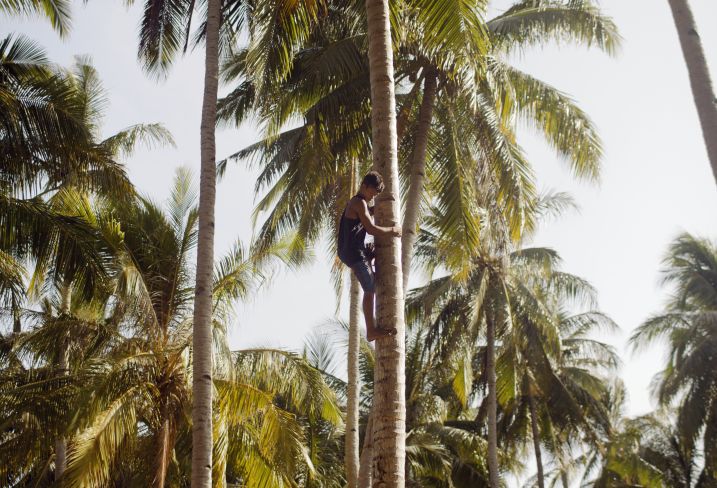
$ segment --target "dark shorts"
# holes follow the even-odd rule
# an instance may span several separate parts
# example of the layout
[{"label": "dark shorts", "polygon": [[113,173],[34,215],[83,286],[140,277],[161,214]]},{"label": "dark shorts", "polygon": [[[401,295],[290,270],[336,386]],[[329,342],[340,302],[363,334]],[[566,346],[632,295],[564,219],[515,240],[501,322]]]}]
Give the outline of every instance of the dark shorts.
[{"label": "dark shorts", "polygon": [[351,267],[364,292],[367,293],[375,293],[375,276],[371,265],[366,261],[360,261]]}]

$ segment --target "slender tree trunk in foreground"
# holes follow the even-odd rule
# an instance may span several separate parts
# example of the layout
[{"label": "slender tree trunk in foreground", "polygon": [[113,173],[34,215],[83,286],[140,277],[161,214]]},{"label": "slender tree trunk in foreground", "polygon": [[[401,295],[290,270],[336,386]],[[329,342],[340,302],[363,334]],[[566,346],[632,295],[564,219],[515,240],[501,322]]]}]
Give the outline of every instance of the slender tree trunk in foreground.
[{"label": "slender tree trunk in foreground", "polygon": [[[405,480],[405,340],[404,305],[402,285],[400,239],[396,238],[378,238],[376,242],[377,294],[377,326],[385,328],[396,328],[398,332],[395,336],[379,338],[376,342],[376,360],[374,386],[373,424],[373,486],[392,488],[404,488]],[[399,222],[399,199],[396,121],[392,46],[389,16],[388,0],[366,0],[372,109],[371,110],[373,166],[383,175],[386,189],[378,196],[375,215],[379,226],[396,226]]]},{"label": "slender tree trunk in foreground", "polygon": [[717,103],[708,67],[699,35],[697,31],[695,21],[687,0],[668,0],[672,13],[688,72],[694,99],[701,125],[704,139],[714,178],[717,184]]},{"label": "slender tree trunk in foreground", "polygon": [[537,409],[535,404],[535,400],[532,393],[529,398],[529,402],[532,434],[536,459],[538,484],[539,488],[545,488],[542,458],[540,443],[540,436],[537,419]]},{"label": "slender tree trunk in foreground", "polygon": [[359,401],[360,389],[358,359],[360,348],[361,291],[358,281],[353,273],[351,273],[349,325],[348,356],[348,381],[345,450],[345,459],[347,488],[356,488],[358,483],[359,465]]},{"label": "slender tree trunk in foreground", "polygon": [[403,287],[404,293],[407,293],[414,245],[416,240],[425,178],[426,155],[429,131],[431,126],[433,109],[435,100],[437,85],[436,72],[431,70],[425,75],[423,99],[419,111],[417,132],[412,154],[410,180],[402,229],[402,265]]},{"label": "slender tree trunk in foreground", "polygon": [[488,382],[488,457],[490,484],[492,488],[500,488],[499,468],[497,450],[497,405],[496,382],[495,357],[495,325],[491,317],[486,320],[487,326],[487,366],[486,366]]},{"label": "slender tree trunk in foreground", "polygon": [[219,0],[208,0],[207,7],[205,72],[203,101],[200,133],[201,167],[199,209],[198,214],[199,223],[193,327],[193,345],[192,466],[191,488],[212,488],[212,324],[211,320],[212,306],[212,285],[215,217],[214,213],[216,188],[215,137],[216,110],[218,86],[218,71],[220,12],[221,4]]}]

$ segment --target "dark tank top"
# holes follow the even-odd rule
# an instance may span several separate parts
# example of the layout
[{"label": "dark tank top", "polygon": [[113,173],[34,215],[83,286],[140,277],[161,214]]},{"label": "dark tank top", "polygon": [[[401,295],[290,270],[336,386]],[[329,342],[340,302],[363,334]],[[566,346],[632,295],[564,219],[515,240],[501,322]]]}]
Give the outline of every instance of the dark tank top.
[{"label": "dark tank top", "polygon": [[[347,217],[345,208],[340,220],[338,236],[338,254],[341,261],[348,266],[352,266],[366,259],[367,254],[365,244],[366,231],[360,219],[352,219]],[[362,195],[358,194],[353,198],[357,197],[365,200]]]}]

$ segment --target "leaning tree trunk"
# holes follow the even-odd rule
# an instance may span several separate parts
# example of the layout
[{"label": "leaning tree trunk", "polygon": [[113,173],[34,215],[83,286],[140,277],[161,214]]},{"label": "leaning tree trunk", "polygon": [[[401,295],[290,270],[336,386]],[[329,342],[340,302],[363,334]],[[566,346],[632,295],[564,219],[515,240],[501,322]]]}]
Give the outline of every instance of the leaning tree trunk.
[{"label": "leaning tree trunk", "polygon": [[537,418],[537,408],[536,408],[534,396],[530,393],[529,398],[529,404],[531,420],[531,426],[536,460],[537,468],[537,476],[539,488],[545,488],[542,458],[540,443],[540,436]]},{"label": "leaning tree trunk", "polygon": [[347,488],[356,488],[358,483],[359,465],[359,400],[360,390],[358,361],[360,349],[360,340],[359,323],[361,315],[361,306],[360,301],[361,293],[358,281],[352,272],[351,276],[350,297],[348,356],[347,412],[346,417],[345,460]]},{"label": "leaning tree trunk", "polygon": [[[405,479],[405,342],[404,303],[402,287],[400,239],[394,238],[378,238],[376,242],[377,294],[377,325],[386,328],[395,327],[398,332],[395,336],[380,338],[376,340],[376,360],[374,384],[373,427],[373,484],[387,488],[404,487]],[[376,213],[377,224],[381,226],[396,226],[399,221],[399,200],[397,146],[393,61],[388,0],[366,0],[372,109],[371,114],[373,165],[383,176],[386,188],[377,198]]]},{"label": "leaning tree trunk", "polygon": [[495,357],[495,324],[491,318],[487,318],[486,322],[487,328],[487,348],[486,369],[488,385],[488,457],[490,484],[491,488],[499,488],[500,484],[497,445],[497,405],[496,382]]},{"label": "leaning tree trunk", "polygon": [[[55,468],[54,475],[56,481],[61,479],[67,467],[67,441],[61,434],[55,441]],[[58,346],[58,371],[60,376],[67,376],[69,372],[68,342],[69,338],[65,330]],[[66,280],[60,292],[60,301],[59,316],[70,314],[72,290],[70,280]]]},{"label": "leaning tree trunk", "polygon": [[713,174],[717,183],[717,99],[714,92],[707,64],[699,35],[697,31],[695,21],[687,0],[668,0],[673,16],[688,72],[693,96],[701,124],[704,139]]},{"label": "leaning tree trunk", "polygon": [[411,159],[411,169],[409,181],[409,186],[402,229],[402,265],[403,287],[404,293],[407,292],[414,245],[416,240],[425,178],[426,154],[429,133],[431,125],[437,85],[437,79],[435,70],[429,70],[425,77],[423,99],[419,110],[417,131]]},{"label": "leaning tree trunk", "polygon": [[193,326],[193,395],[192,418],[193,433],[192,454],[192,471],[191,484],[192,488],[212,488],[212,350],[212,287],[214,232],[215,222],[214,212],[216,188],[215,143],[215,130],[218,84],[218,71],[220,12],[220,0],[208,0],[207,7],[205,72],[203,101],[200,134],[201,163],[198,240]]}]

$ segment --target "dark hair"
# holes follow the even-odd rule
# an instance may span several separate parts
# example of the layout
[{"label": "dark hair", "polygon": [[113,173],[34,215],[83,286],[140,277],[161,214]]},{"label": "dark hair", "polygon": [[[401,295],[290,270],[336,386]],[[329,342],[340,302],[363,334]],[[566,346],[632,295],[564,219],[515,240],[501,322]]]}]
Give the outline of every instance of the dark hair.
[{"label": "dark hair", "polygon": [[376,189],[380,194],[384,189],[384,185],[382,176],[377,171],[371,171],[365,175],[362,181],[362,185],[370,186]]}]

